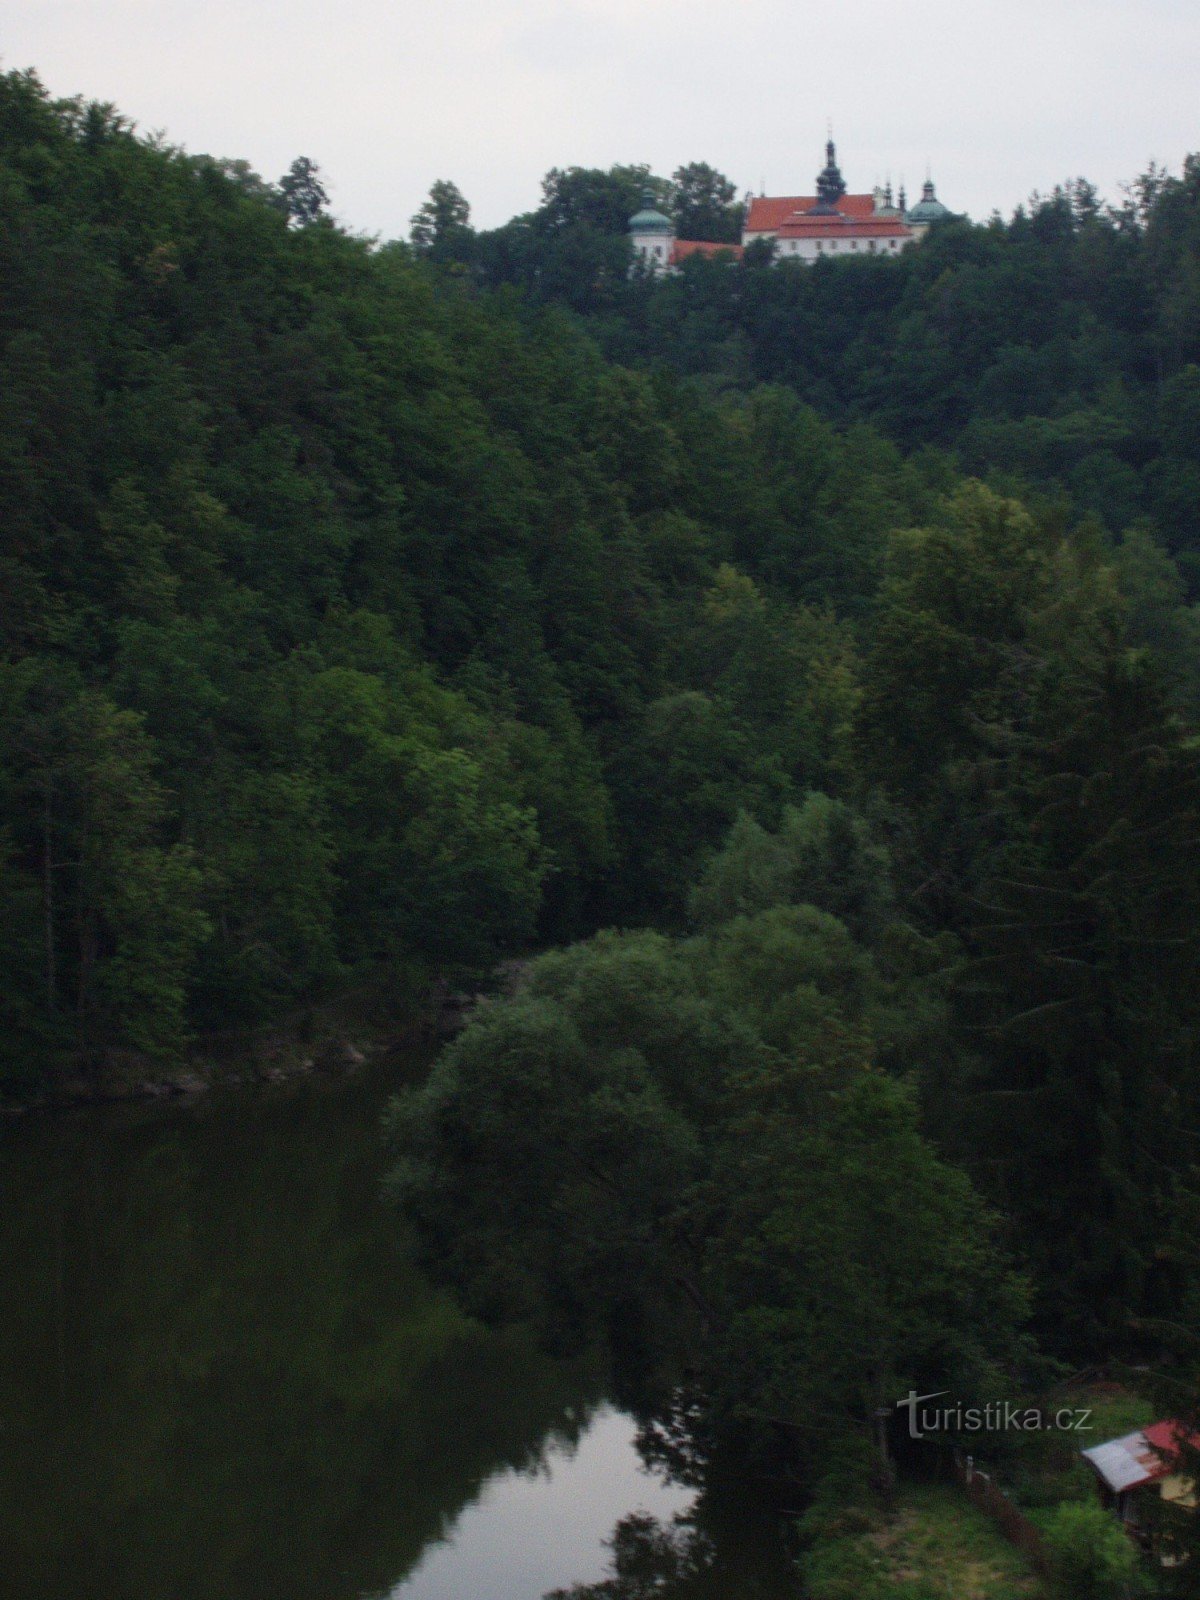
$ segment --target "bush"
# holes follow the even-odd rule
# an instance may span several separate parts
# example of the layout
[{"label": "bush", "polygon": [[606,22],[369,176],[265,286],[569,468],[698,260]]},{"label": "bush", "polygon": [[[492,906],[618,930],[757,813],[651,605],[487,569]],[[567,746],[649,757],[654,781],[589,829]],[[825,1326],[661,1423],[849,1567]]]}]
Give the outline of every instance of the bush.
[{"label": "bush", "polygon": [[1050,1565],[1051,1592],[1059,1600],[1121,1600],[1132,1591],[1138,1564],[1137,1552],[1118,1521],[1096,1504],[1066,1503],[1047,1516],[1042,1525],[1044,1543]]}]

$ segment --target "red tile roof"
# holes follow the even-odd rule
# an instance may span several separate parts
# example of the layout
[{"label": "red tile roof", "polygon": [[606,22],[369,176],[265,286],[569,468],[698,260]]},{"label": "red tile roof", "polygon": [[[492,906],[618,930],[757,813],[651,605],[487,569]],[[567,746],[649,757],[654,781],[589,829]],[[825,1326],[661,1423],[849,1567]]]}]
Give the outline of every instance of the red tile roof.
[{"label": "red tile roof", "polygon": [[[759,197],[751,197],[749,210],[745,223],[745,229],[750,232],[774,232],[796,213],[809,210],[817,204],[817,196],[797,197]],[[870,194],[845,194],[838,202],[839,212],[854,218],[868,218],[874,215],[874,196]]]},{"label": "red tile roof", "polygon": [[902,219],[881,217],[863,218],[823,214],[793,217],[778,228],[778,237],[782,239],[797,238],[846,238],[909,237],[912,233]]},{"label": "red tile roof", "polygon": [[721,243],[702,241],[675,240],[671,260],[676,263],[693,255],[699,255],[711,258],[724,253],[740,259],[743,253],[743,248],[740,244]]}]

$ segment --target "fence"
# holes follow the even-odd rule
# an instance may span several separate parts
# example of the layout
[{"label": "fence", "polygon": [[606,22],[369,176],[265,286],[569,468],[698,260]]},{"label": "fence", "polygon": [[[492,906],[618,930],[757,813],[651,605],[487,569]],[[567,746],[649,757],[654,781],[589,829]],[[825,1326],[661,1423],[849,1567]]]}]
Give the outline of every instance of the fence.
[{"label": "fence", "polygon": [[974,1466],[972,1457],[956,1450],[954,1457],[954,1475],[973,1502],[992,1518],[1005,1538],[1020,1550],[1037,1573],[1044,1577],[1049,1575],[1050,1564],[1041,1534],[1032,1522],[1023,1515],[989,1475]]}]

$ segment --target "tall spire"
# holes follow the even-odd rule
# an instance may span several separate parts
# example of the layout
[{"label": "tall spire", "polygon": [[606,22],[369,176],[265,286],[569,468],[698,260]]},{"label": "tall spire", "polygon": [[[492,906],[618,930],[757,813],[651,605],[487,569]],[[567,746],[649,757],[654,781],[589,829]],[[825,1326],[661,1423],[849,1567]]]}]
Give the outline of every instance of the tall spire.
[{"label": "tall spire", "polygon": [[830,126],[826,147],[826,165],[816,179],[817,203],[812,209],[817,212],[828,213],[837,210],[837,203],[846,192],[846,187],[836,160],[836,150]]}]

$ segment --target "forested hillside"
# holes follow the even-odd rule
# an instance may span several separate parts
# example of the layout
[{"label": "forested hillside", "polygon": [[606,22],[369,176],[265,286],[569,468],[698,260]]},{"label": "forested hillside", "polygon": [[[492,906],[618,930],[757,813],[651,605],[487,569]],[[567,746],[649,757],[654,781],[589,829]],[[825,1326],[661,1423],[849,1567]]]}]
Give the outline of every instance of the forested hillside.
[{"label": "forested hillside", "polygon": [[[661,181],[643,169],[550,172],[540,209],[493,233],[473,233],[460,195],[449,227],[431,201],[417,219],[413,247],[461,292],[518,293],[530,311],[565,308],[605,355],[730,426],[745,476],[728,508],[709,479],[704,506],[733,537],[707,604],[707,656],[754,663],[760,754],[788,729],[804,795],[743,796],[721,848],[683,848],[686,830],[671,829],[676,862],[693,881],[681,930],[660,890],[639,913],[677,936],[609,935],[537,963],[527,992],[469,1028],[424,1089],[396,1105],[397,1187],[443,1265],[489,1310],[587,1324],[614,1311],[613,1282],[629,1287],[610,1337],[688,1353],[701,1395],[679,1434],[740,1427],[760,1450],[869,1422],[905,1389],[983,1394],[997,1362],[1021,1383],[1022,1282],[1006,1275],[1002,1240],[1026,1270],[1040,1349],[1065,1361],[1166,1362],[1171,1407],[1193,1409],[1195,1252],[1186,1242],[1200,1094],[1195,968],[1200,900],[1200,759],[1194,725],[1200,676],[1200,410],[1200,162],[1190,157],[1178,179],[1152,168],[1114,208],[1078,179],[1004,220],[947,222],[897,259],[784,264],[753,246],[743,260],[690,258],[666,278],[631,272],[623,222],[646,187],[694,229],[696,166]],[[784,656],[766,628],[780,614],[837,632],[820,650],[824,688],[838,687],[834,723],[765,689]],[[710,239],[728,238],[733,199],[709,171]],[[835,1468],[827,1489],[834,1533],[855,1472]],[[729,676],[704,686],[711,703],[740,703]],[[890,1099],[877,1074],[918,1094]],[[650,797],[670,767],[645,773]],[[712,783],[702,759],[690,793]]]},{"label": "forested hillside", "polygon": [[10,1083],[124,1050],[173,1052],[189,1031],[257,1019],[388,963],[448,971],[614,920],[677,920],[689,875],[742,808],[766,820],[845,766],[855,694],[850,614],[873,588],[887,530],[929,515],[951,475],[939,459],[911,463],[867,428],[840,434],[779,389],[731,406],[607,363],[566,315],[437,278],[399,245],[376,248],[323,220],[292,226],[278,193],[238,165],[185,156],[135,136],[109,107],[51,104],[33,79],[15,74],[2,81],[3,194],[0,485],[3,507],[4,1069]]},{"label": "forested hillside", "polygon": [[1080,183],[1006,222],[948,224],[900,260],[791,267],[695,260],[666,282],[631,278],[621,210],[645,173],[552,173],[540,213],[477,235],[451,185],[437,186],[408,245],[355,238],[293,187],[138,136],[110,107],[51,102],[31,74],[0,78],[0,1084],[10,1096],[128,1059],[175,1058],[191,1037],[265,1022],[367,979],[402,990],[544,948],[526,993],[485,1013],[391,1121],[403,1153],[394,1186],[467,1293],[488,1312],[547,1317],[562,1340],[599,1319],[686,1353],[707,1387],[708,1421],[785,1413],[805,1428],[863,1418],[905,1387],[970,1386],[1022,1358],[1026,1304],[1047,1346],[1071,1362],[1145,1351],[1146,1328],[1179,1315],[1191,1291],[1177,1228],[1195,1159],[1200,903],[1200,613],[1200,164],[1146,178],[1117,213]]},{"label": "forested hillside", "polygon": [[1196,456],[1200,443],[1200,333],[1195,267],[1200,241],[1200,160],[1188,158],[1178,178],[1153,165],[1108,203],[1085,178],[1071,179],[1049,196],[1035,196],[1010,219],[940,223],[920,246],[895,257],[775,265],[761,242],[749,248],[743,265],[691,256],[667,280],[628,276],[625,227],[645,187],[674,213],[681,238],[734,239],[741,213],[723,176],[698,162],[661,181],[642,168],[552,170],[539,209],[495,231],[474,233],[461,195],[453,213],[427,202],[413,237],[421,252],[486,285],[514,284],[540,303],[569,303],[611,359],[696,375],[717,392],[782,383],[832,421],[866,421],[908,450],[952,446],[961,470],[1063,497],[1076,512],[1093,512],[1115,532],[1137,518],[1150,518],[1195,586],[1200,549]]}]

